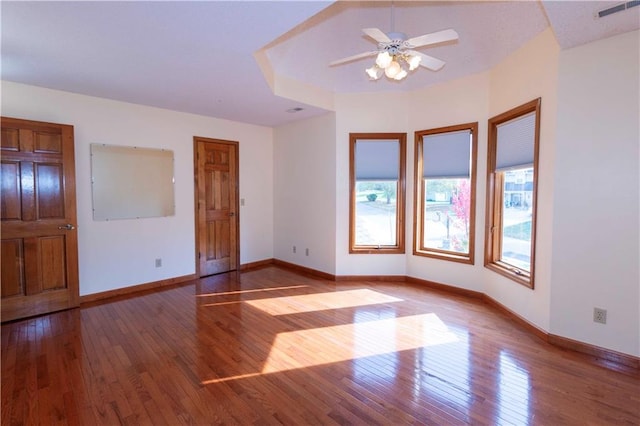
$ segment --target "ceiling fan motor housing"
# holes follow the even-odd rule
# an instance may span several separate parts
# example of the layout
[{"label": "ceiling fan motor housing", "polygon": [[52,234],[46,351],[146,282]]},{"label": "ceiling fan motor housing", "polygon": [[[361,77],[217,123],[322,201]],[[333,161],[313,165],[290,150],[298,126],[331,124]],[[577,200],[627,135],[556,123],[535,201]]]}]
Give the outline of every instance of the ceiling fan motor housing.
[{"label": "ceiling fan motor housing", "polygon": [[393,56],[400,54],[402,50],[411,47],[406,43],[407,37],[405,33],[399,32],[391,32],[387,33],[388,38],[389,36],[390,41],[386,42],[380,42],[378,45],[379,49],[387,52]]}]

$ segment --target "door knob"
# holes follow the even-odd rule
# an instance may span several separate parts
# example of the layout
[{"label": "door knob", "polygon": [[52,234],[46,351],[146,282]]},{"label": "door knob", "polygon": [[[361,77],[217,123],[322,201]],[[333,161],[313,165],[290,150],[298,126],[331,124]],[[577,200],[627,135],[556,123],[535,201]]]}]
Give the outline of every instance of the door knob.
[{"label": "door knob", "polygon": [[235,212],[230,212],[229,215],[231,217],[235,216]]},{"label": "door knob", "polygon": [[67,224],[58,227],[59,230],[71,230],[76,229],[74,228],[76,227],[71,224]]}]

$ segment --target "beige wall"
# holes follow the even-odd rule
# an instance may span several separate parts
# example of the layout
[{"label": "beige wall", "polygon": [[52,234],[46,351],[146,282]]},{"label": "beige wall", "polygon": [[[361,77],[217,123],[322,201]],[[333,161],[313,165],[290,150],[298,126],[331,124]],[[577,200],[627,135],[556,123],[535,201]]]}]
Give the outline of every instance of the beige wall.
[{"label": "beige wall", "polygon": [[[640,32],[635,31],[561,52],[559,70],[558,115],[553,212],[553,244],[550,329],[555,334],[635,355],[640,355],[640,44]],[[592,320],[594,306],[608,310],[607,325],[596,324]]]},{"label": "beige wall", "polygon": [[536,98],[541,97],[538,185],[535,272],[535,289],[531,290],[523,286],[515,285],[512,281],[487,270],[483,276],[485,293],[516,312],[542,329],[549,330],[550,282],[551,261],[553,252],[551,243],[554,179],[555,138],[556,127],[558,58],[560,50],[551,29],[547,29],[511,55],[490,71],[490,83],[489,116],[492,117]]},{"label": "beige wall", "polygon": [[[336,145],[335,140],[335,114],[329,114],[279,127],[274,130],[274,202],[275,206],[274,229],[274,255],[277,259],[329,273],[334,275],[336,258],[335,254],[336,204],[335,189],[336,185],[335,160]],[[291,249],[296,245],[296,253]],[[310,255],[305,255],[308,248]]]}]

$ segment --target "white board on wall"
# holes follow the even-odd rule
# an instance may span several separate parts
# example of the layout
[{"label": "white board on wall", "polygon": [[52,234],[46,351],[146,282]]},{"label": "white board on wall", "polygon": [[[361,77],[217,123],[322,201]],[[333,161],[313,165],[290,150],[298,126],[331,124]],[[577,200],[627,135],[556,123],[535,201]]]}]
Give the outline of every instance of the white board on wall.
[{"label": "white board on wall", "polygon": [[174,186],[174,156],[171,150],[99,144],[91,144],[91,161],[93,216],[95,221],[171,216],[175,215]]}]

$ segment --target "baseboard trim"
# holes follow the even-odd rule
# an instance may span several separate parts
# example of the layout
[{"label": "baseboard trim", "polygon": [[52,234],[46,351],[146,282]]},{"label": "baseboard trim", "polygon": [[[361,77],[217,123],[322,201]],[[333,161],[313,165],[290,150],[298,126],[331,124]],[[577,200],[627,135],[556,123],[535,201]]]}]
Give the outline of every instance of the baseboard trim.
[{"label": "baseboard trim", "polygon": [[640,368],[640,357],[637,357],[583,342],[578,341],[549,333],[533,324],[528,321],[491,297],[483,293],[483,300],[489,305],[505,314],[511,319],[519,324],[527,331],[539,338],[554,346],[595,357],[617,364],[639,370]]},{"label": "baseboard trim", "polygon": [[541,339],[549,343],[548,333],[534,324],[530,322],[523,317],[513,311],[494,299],[482,292],[482,298],[484,302],[488,305],[501,312],[517,323],[529,332]]},{"label": "baseboard trim", "polygon": [[379,281],[396,282],[406,282],[406,276],[394,275],[340,275],[335,277],[335,281],[341,282],[342,281],[371,281],[375,282]]},{"label": "baseboard trim", "polygon": [[617,364],[623,365],[637,370],[640,369],[640,357],[635,357],[631,355],[625,354],[586,343],[574,340],[553,334],[548,334],[548,342],[553,345],[556,346],[573,351],[582,353],[611,362]]},{"label": "baseboard trim", "polygon": [[436,282],[417,278],[408,276],[405,278],[407,283],[417,284],[422,287],[426,287],[435,290],[464,296],[472,298],[480,299],[484,297],[484,293],[479,292]]},{"label": "baseboard trim", "polygon": [[143,291],[156,289],[173,285],[181,284],[193,280],[197,278],[195,274],[187,275],[136,285],[86,295],[80,296],[80,305],[83,305],[116,297],[129,295]]},{"label": "baseboard trim", "polygon": [[273,259],[273,265],[276,266],[292,270],[299,273],[315,277],[329,280],[336,281],[336,276],[328,273],[310,268],[276,259]]},{"label": "baseboard trim", "polygon": [[241,264],[239,270],[242,272],[252,270],[259,269],[270,266],[274,264],[274,260],[275,259],[271,258],[270,259],[266,259],[258,261]]}]

